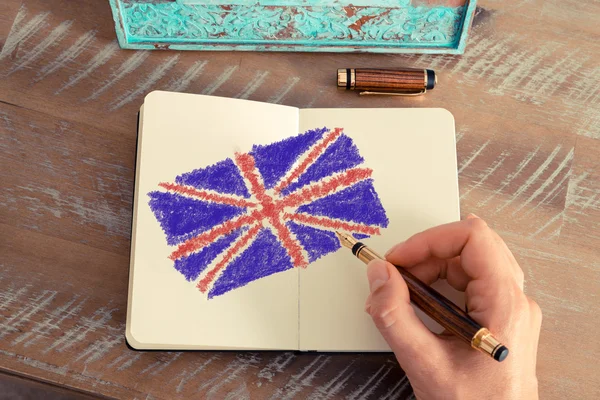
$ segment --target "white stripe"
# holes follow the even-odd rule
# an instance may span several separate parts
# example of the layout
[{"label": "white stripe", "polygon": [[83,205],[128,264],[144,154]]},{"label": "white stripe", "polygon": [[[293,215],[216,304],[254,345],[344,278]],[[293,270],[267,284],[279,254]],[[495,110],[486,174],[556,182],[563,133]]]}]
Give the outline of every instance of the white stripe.
[{"label": "white stripe", "polygon": [[55,95],[77,84],[78,82],[87,77],[98,68],[106,63],[113,55],[119,48],[118,44],[116,42],[112,42],[106,45],[105,45],[103,49],[96,53],[90,61],[87,67],[70,78],[68,82],[55,92]]},{"label": "white stripe", "polygon": [[11,332],[19,331],[19,326],[26,322],[30,322],[30,317],[45,309],[53,300],[58,292],[45,290],[41,295],[34,299],[30,299],[27,306],[20,309],[20,311],[5,320],[0,327],[0,338]]},{"label": "white stripe", "polygon": [[[330,217],[320,216],[304,213],[299,213],[297,212],[293,214],[305,217],[315,217],[321,219],[325,219],[332,222],[337,223],[341,223],[353,225],[357,225],[364,226],[376,229],[382,229],[379,226],[360,223]],[[302,221],[294,219],[289,218],[289,220],[297,224],[304,225],[318,229],[323,230],[327,230],[329,229],[320,224]],[[344,229],[337,229],[341,232],[349,234],[363,234],[362,232],[346,230]]]},{"label": "white stripe", "polygon": [[179,54],[171,57],[165,62],[158,65],[146,78],[142,83],[136,85],[135,89],[128,92],[123,95],[114,103],[110,109],[111,111],[115,111],[125,105],[128,104],[134,100],[140,95],[149,92],[152,88],[171,68],[175,66],[179,58]]},{"label": "white stripe", "polygon": [[507,54],[510,50],[508,44],[512,44],[514,41],[515,35],[503,35],[502,40],[497,40],[495,44],[487,49],[484,55],[478,58],[467,71],[465,74],[469,77],[477,76],[479,78],[483,77],[487,71],[493,67],[495,63]]},{"label": "white stripe", "polygon": [[561,145],[558,145],[543,163],[538,168],[526,181],[515,193],[503,206],[499,207],[496,211],[500,211],[507,207],[529,188],[541,175],[547,168],[556,156],[561,149]]},{"label": "white stripe", "polygon": [[481,153],[488,145],[490,143],[490,139],[481,146],[471,154],[467,160],[462,164],[458,171],[458,175],[459,174],[473,162]]},{"label": "white stripe", "polygon": [[201,360],[202,363],[190,373],[184,370],[184,374],[176,388],[176,393],[181,393],[186,384],[192,379],[200,372],[204,370],[207,366],[217,359],[217,356],[213,356],[205,360]]},{"label": "white stripe", "polygon": [[[290,391],[281,398],[283,400],[290,400],[295,399],[297,394],[302,391],[304,387],[308,387],[312,386],[312,381],[316,375],[330,360],[330,356],[318,356],[315,361],[302,371],[300,375],[292,376],[292,381],[287,383],[285,387],[290,387]],[[314,370],[310,371],[313,365],[321,360],[321,357],[324,357],[324,361],[319,364]],[[304,376],[309,370],[310,374]]]},{"label": "white stripe", "polygon": [[527,93],[542,94],[540,95],[549,96],[556,92],[564,82],[572,76],[577,74],[582,65],[590,58],[585,56],[581,56],[578,51],[572,51],[558,62],[543,69],[539,72],[533,75],[531,80],[527,84],[523,90]]},{"label": "white stripe", "polygon": [[[308,148],[305,152],[300,155],[284,176],[277,181],[273,188],[277,188],[281,183],[287,181],[290,177],[300,165],[302,165],[314,149],[322,145],[327,139],[333,131],[331,130],[327,130],[320,139]],[[336,139],[332,141],[316,155],[314,162],[316,162],[321,155],[330,147],[339,140],[344,133],[342,132]],[[310,165],[308,165],[305,170],[292,181],[288,183],[286,187],[290,186],[290,185],[299,180],[302,176],[310,167]]]},{"label": "white stripe", "polygon": [[20,24],[24,19],[27,14],[27,10],[25,6],[25,4],[21,4],[21,5],[13,21],[13,23],[7,39],[5,43],[9,42],[9,38],[13,32],[17,30],[18,29]]},{"label": "white stripe", "polygon": [[460,199],[464,198],[472,191],[480,186],[501,166],[506,158],[510,154],[507,152],[502,152],[499,159],[495,161],[491,167],[487,169],[487,172],[482,176],[481,176],[480,180],[467,191],[462,195],[461,194]]},{"label": "white stripe", "polygon": [[84,102],[98,98],[99,96],[127,75],[132,72],[140,66],[146,59],[149,56],[150,52],[146,51],[137,51],[119,66],[119,67],[103,85],[89,96],[83,100]]},{"label": "white stripe", "polygon": [[562,218],[564,214],[564,210],[557,214],[535,232],[533,234],[529,236],[529,238],[533,238],[542,232],[549,226],[553,224],[555,222],[560,218]]},{"label": "white stripe", "polygon": [[306,399],[309,400],[314,400],[327,399],[338,394],[346,385],[346,382],[352,377],[353,373],[346,373],[354,363],[352,362],[338,373],[335,377],[324,384],[317,387],[314,390]]},{"label": "white stripe", "polygon": [[184,354],[184,352],[166,352],[171,358],[166,362],[162,359],[159,360],[153,363],[140,372],[140,376],[150,371],[152,376],[154,376],[165,369],[171,364]]},{"label": "white stripe", "polygon": [[4,285],[2,291],[0,291],[0,310],[4,310],[8,308],[9,305],[17,301],[22,295],[26,293],[30,286],[22,287],[18,289],[12,284],[7,289]]},{"label": "white stripe", "polygon": [[208,63],[208,61],[198,61],[191,66],[186,72],[183,77],[173,81],[171,85],[168,90],[176,92],[181,92],[185,90],[202,72],[204,68]]},{"label": "white stripe", "polygon": [[33,62],[45,52],[48,48],[57,44],[66,36],[73,22],[74,21],[65,21],[57,27],[37,45],[25,55],[17,65],[11,69],[10,74],[24,68]]},{"label": "white stripe", "polygon": [[[281,214],[279,214],[278,217],[279,222],[287,229],[290,235],[291,240],[301,249],[302,256],[302,260],[304,263],[308,263],[308,253],[301,244],[294,233],[286,226]],[[242,171],[242,169],[234,159],[234,162],[240,173],[248,189],[251,194],[251,198],[258,204],[260,203],[251,189],[251,185],[247,178]],[[275,228],[268,219],[264,219],[261,221],[264,227],[265,228],[270,229],[273,234],[279,239],[280,239],[276,229]],[[254,171],[258,184],[264,188],[264,182],[262,176],[259,172],[255,166]],[[275,200],[275,198],[273,195],[273,191],[266,191],[265,189],[265,194]],[[284,245],[284,247],[290,256],[288,249]],[[248,214],[251,212],[248,210]]]},{"label": "white stripe", "polygon": [[[560,193],[560,190],[563,186],[564,182],[570,179],[571,175],[571,171],[570,168],[557,185],[555,185],[553,189],[537,204],[523,215],[526,216],[537,209],[537,208],[545,203],[547,199],[551,198],[550,199],[549,203],[551,203],[554,198]],[[566,187],[568,190],[568,181],[567,183],[567,187]],[[556,191],[556,195],[553,196],[553,195]]]},{"label": "white stripe", "polygon": [[286,82],[279,92],[268,100],[268,102],[278,104],[280,104],[283,99],[295,86],[300,80],[300,78],[296,77],[290,77]]},{"label": "white stripe", "polygon": [[306,108],[312,108],[312,107],[322,96],[324,92],[324,89],[317,89],[317,91],[316,95],[313,94],[312,98],[309,103],[308,103],[303,107]]},{"label": "white stripe", "polygon": [[285,371],[285,368],[297,357],[292,353],[284,353],[279,355],[278,355],[259,371],[256,375],[260,379],[265,379],[271,382],[276,373],[281,373]]},{"label": "white stripe", "polygon": [[[320,370],[325,364],[329,362],[330,357],[326,357],[322,355],[319,355],[307,366],[302,369],[299,374],[293,375],[290,378],[284,385],[277,388],[273,394],[268,398],[271,400],[281,400],[285,394],[286,398],[293,398],[300,392],[304,389],[303,385],[307,382],[300,379],[324,358],[326,359],[317,367],[316,371]],[[310,385],[310,378],[307,383]]]},{"label": "white stripe", "polygon": [[38,74],[40,76],[34,80],[37,82],[61,68],[78,57],[86,48],[95,37],[95,31],[89,31],[78,38],[75,43],[55,58],[56,59],[43,67]]},{"label": "white stripe", "polygon": [[409,382],[407,376],[404,376],[401,380],[396,383],[384,396],[379,399],[382,400],[393,400],[398,399],[400,394],[409,384]]},{"label": "white stripe", "polygon": [[238,68],[238,66],[231,66],[226,68],[222,74],[210,85],[205,88],[202,92],[202,94],[207,95],[211,95],[219,89],[233,74]]},{"label": "white stripe", "polygon": [[8,36],[0,54],[0,60],[10,56],[17,47],[20,44],[25,42],[39,30],[42,26],[46,25],[44,22],[50,14],[50,12],[46,12],[38,14],[29,21],[23,27],[19,28],[18,25],[23,19],[26,12],[24,4],[20,9],[16,17],[16,19]]},{"label": "white stripe", "polygon": [[496,190],[487,199],[482,202],[478,203],[478,207],[481,207],[488,203],[494,197],[499,194],[519,175],[535,156],[540,148],[539,145],[535,150],[527,155],[519,164],[516,171],[508,176],[504,181],[503,179],[502,185]]},{"label": "white stripe", "polygon": [[[330,181],[336,179],[351,170],[360,167],[356,167],[351,169],[339,172],[325,177],[320,180],[298,188],[286,196],[282,196],[284,199],[289,196],[303,191],[308,192],[312,191],[315,188],[326,184]],[[371,176],[367,176],[355,181],[348,185],[346,184],[342,186],[341,184],[337,186],[334,192],[326,192],[319,196],[312,196],[293,208],[295,209],[305,204],[310,203],[333,194],[367,180],[371,179]]]},{"label": "white stripe", "polygon": [[484,54],[492,43],[495,41],[485,36],[473,35],[470,40],[473,45],[467,47],[465,54],[459,59],[458,63],[454,66],[452,70],[452,74],[461,71],[463,68],[472,66],[472,59],[477,58],[480,54]]},{"label": "white stripe", "polygon": [[42,352],[44,354],[56,348],[60,352],[61,352],[85,340],[87,335],[100,329],[104,329],[107,323],[112,320],[112,313],[117,311],[117,309],[108,309],[104,307],[101,307],[95,311],[91,317],[81,317],[77,325],[75,325],[56,340],[50,346],[45,348]]},{"label": "white stripe", "polygon": [[24,348],[29,346],[41,338],[49,337],[52,331],[61,328],[61,325],[65,319],[78,316],[83,307],[85,299],[74,305],[79,298],[79,296],[74,296],[69,302],[49,312],[47,318],[40,322],[37,322],[33,329],[27,331],[13,341],[14,346],[15,345],[24,341]]},{"label": "white stripe", "polygon": [[502,82],[495,87],[489,90],[489,93],[496,94],[503,94],[505,89],[513,89],[518,88],[520,84],[526,77],[530,76],[530,72],[541,62],[543,58],[551,54],[556,49],[557,44],[552,42],[548,42],[533,54],[528,54],[515,52],[506,57],[502,65],[494,69],[494,77],[503,77]]},{"label": "white stripe", "polygon": [[[209,195],[215,195],[232,200],[237,201],[253,202],[253,203],[257,204],[257,202],[234,194],[228,194],[208,189],[200,189],[192,186],[174,183],[177,185],[183,187],[187,189],[205,192]],[[203,197],[192,194],[184,193],[179,192],[174,189],[168,189],[161,186],[160,188],[170,193],[174,193],[181,196],[193,199],[200,199],[206,201],[214,201],[212,200],[204,200]],[[215,202],[221,204],[223,203]]]},{"label": "white stripe", "polygon": [[258,71],[253,78],[242,91],[235,97],[242,99],[248,99],[263,83],[269,74],[269,71]]},{"label": "white stripe", "polygon": [[[255,228],[259,223],[255,223],[250,225],[247,225],[248,229],[244,231],[243,227],[240,235],[228,246],[216,255],[214,259],[210,263],[194,281],[194,286],[196,286],[223,260],[230,250],[240,242],[248,232],[250,230]],[[233,260],[248,249],[256,240],[259,234],[265,228],[260,228],[247,242],[247,243],[231,255],[230,261],[219,270],[208,284],[206,290],[203,294],[206,299],[207,299],[214,286],[221,276],[228,268]],[[226,234],[221,236],[222,237],[228,234]],[[196,250],[200,251],[201,249]]]},{"label": "white stripe", "polygon": [[525,207],[538,196],[544,192],[544,191],[554,180],[567,165],[573,157],[574,153],[574,148],[571,149],[564,159],[546,181],[535,190],[533,194],[512,213],[513,216],[519,211]]},{"label": "white stripe", "polygon": [[359,387],[347,397],[347,400],[367,399],[377,387],[381,382],[389,373],[393,368],[388,368],[386,372],[382,374],[376,382],[372,383],[374,380],[387,366],[383,365],[362,385]]}]

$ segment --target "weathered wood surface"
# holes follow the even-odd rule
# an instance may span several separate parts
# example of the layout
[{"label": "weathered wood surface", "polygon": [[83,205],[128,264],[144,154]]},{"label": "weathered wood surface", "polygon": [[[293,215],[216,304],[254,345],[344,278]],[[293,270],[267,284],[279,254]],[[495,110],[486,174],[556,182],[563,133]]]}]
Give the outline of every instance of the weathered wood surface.
[{"label": "weathered wood surface", "polygon": [[[506,239],[526,272],[526,292],[538,301],[544,313],[538,368],[542,398],[599,398],[600,381],[597,364],[600,342],[597,337],[600,284],[600,55],[600,2],[564,0],[481,1],[465,56],[420,56],[224,53],[135,52],[118,50],[107,2],[87,0],[74,2],[30,0],[9,0],[0,5],[0,43],[5,43],[0,58],[0,317],[0,368],[12,373],[107,396],[129,398],[297,398],[402,399],[410,396],[410,386],[391,356],[358,354],[236,353],[210,352],[134,352],[125,347],[124,336],[135,139],[135,114],[147,91],[161,89],[246,98],[305,107],[446,107],[456,116],[462,213],[473,212],[488,220]],[[352,93],[336,91],[334,76],[338,67],[375,67],[409,66],[434,68],[440,77],[438,87],[422,98],[362,98]]]}]

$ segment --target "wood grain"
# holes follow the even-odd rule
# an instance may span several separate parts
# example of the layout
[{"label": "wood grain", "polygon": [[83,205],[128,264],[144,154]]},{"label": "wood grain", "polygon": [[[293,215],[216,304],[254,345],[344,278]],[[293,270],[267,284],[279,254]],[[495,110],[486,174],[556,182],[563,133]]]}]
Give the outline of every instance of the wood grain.
[{"label": "wood grain", "polygon": [[[147,92],[158,89],[253,99],[301,107],[445,107],[456,116],[461,211],[482,216],[505,238],[526,273],[526,292],[539,302],[544,314],[538,364],[541,398],[599,398],[600,380],[596,360],[600,354],[597,312],[600,283],[600,161],[600,53],[599,2],[563,0],[480,0],[471,37],[464,56],[400,55],[131,52],[118,49],[106,1],[9,0],[0,6],[0,21],[13,21],[0,29],[0,149],[0,368],[10,373],[105,396],[137,399],[214,398],[289,399],[293,398],[404,399],[412,396],[408,382],[392,356],[372,354],[336,354],[192,352],[136,352],[125,347],[124,336],[136,123],[135,115]],[[403,67],[435,69],[439,81],[436,89],[418,98],[363,97],[335,88],[334,71],[345,67],[390,68]]]},{"label": "wood grain", "polygon": [[427,83],[426,73],[423,69],[407,70],[387,70],[362,68],[354,70],[356,75],[355,82],[350,83],[352,89],[359,91],[368,91],[410,94],[421,93],[426,89]]}]

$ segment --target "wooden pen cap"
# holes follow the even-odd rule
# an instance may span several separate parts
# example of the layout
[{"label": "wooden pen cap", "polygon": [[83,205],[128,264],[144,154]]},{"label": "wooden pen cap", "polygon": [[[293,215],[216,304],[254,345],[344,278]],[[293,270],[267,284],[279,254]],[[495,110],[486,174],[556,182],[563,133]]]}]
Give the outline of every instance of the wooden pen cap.
[{"label": "wooden pen cap", "polygon": [[349,68],[347,69],[338,69],[337,74],[337,85],[339,89],[354,90],[360,91],[365,94],[413,95],[422,94],[434,88],[437,80],[434,70],[422,69],[359,69]]}]

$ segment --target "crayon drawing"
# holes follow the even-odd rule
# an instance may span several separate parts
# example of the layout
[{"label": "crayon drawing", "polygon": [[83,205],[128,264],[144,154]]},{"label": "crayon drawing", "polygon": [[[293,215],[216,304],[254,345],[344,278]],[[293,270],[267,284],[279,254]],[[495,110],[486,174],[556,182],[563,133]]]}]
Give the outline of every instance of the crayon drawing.
[{"label": "crayon drawing", "polygon": [[361,238],[380,234],[380,229],[388,226],[388,219],[373,185],[372,170],[360,166],[364,161],[352,139],[340,128],[332,129],[323,128],[313,130],[267,145],[254,145],[250,153],[238,153],[215,164],[177,176],[174,183],[159,183],[160,190],[149,192],[149,205],[166,236],[167,243],[175,247],[170,256],[175,268],[189,281],[197,282],[197,287],[210,298],[246,285],[255,280],[296,267],[305,267],[319,258],[340,248],[339,242],[334,233],[337,229]]}]

